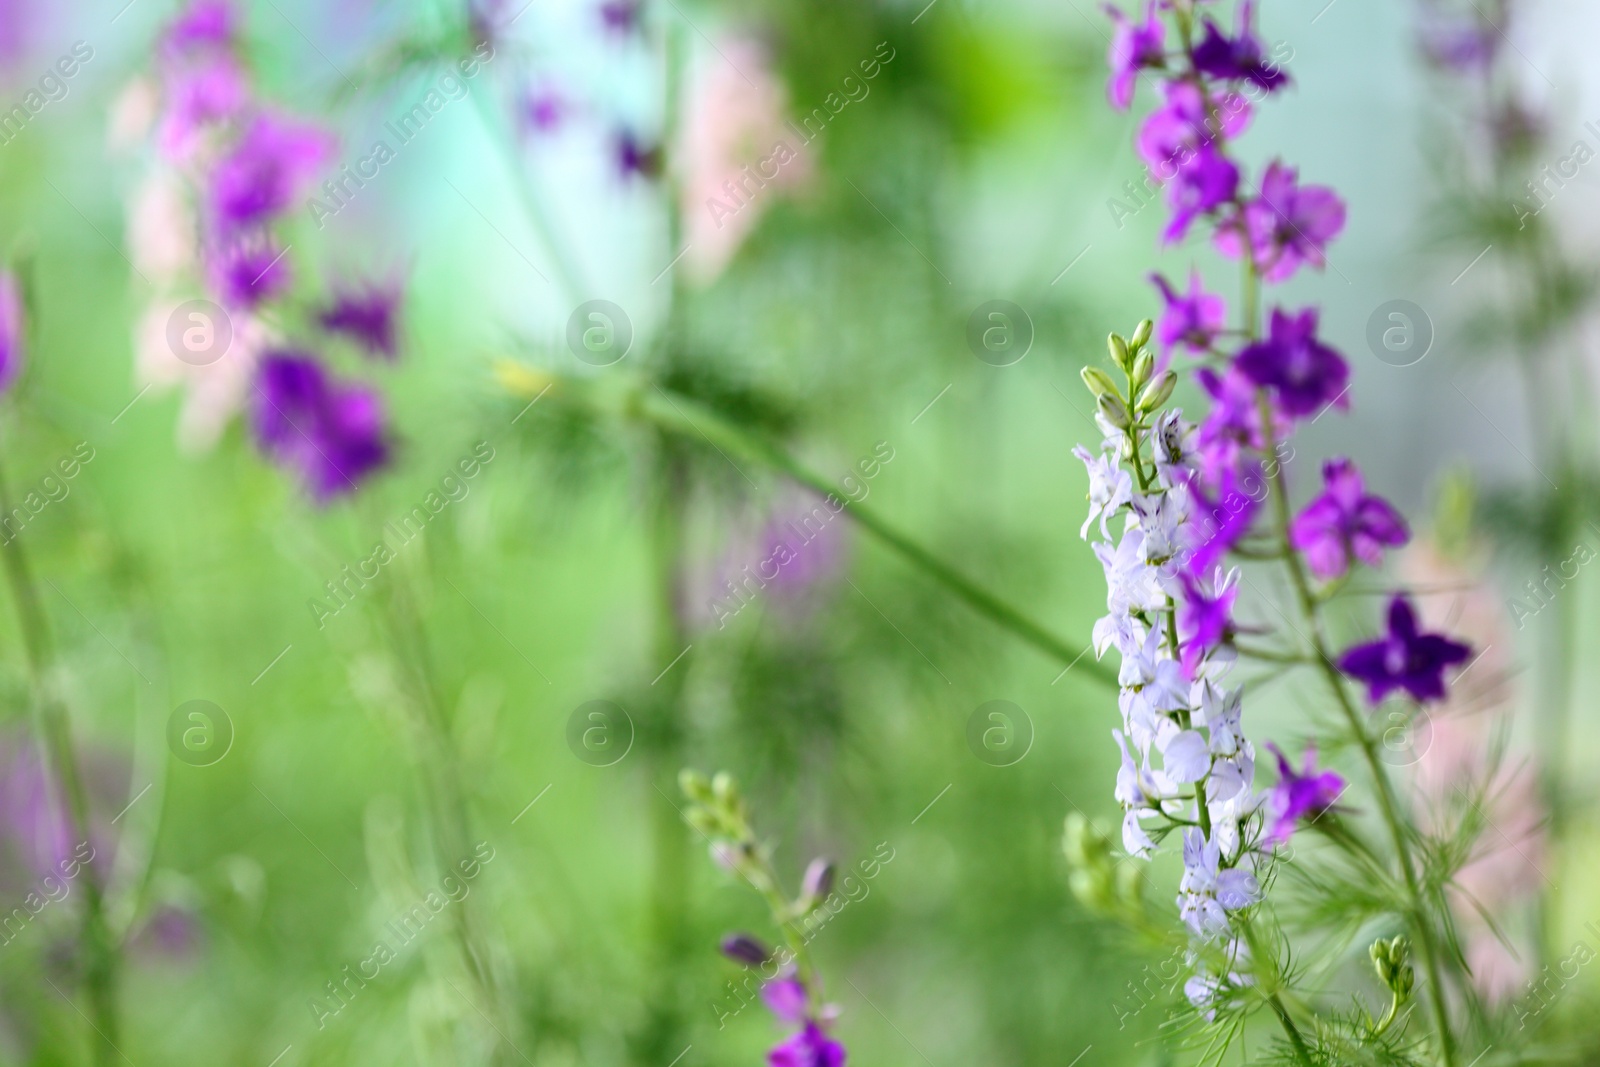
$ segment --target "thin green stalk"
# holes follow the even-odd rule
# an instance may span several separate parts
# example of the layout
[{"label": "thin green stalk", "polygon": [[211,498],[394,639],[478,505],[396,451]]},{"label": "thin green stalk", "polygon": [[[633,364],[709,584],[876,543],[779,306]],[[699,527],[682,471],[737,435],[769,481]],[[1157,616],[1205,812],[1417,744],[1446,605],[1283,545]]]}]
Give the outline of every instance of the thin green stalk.
[{"label": "thin green stalk", "polygon": [[1313,1067],[1313,1061],[1309,1050],[1297,1026],[1288,1012],[1277,992],[1267,994],[1267,1001],[1286,1033],[1298,1061],[1306,1067]]},{"label": "thin green stalk", "polygon": [[[0,546],[22,633],[33,691],[35,720],[45,746],[50,769],[59,782],[76,842],[90,841],[89,803],[71,736],[68,708],[57,694],[52,674],[56,658],[48,620],[19,538],[13,533]],[[84,901],[79,937],[85,956],[85,985],[90,1004],[90,1022],[102,1041],[92,1043],[97,1064],[110,1064],[117,1049],[118,1023],[115,1003],[118,954],[106,920],[102,890],[91,867],[80,879]],[[0,515],[11,512],[10,493],[0,472]]]},{"label": "thin green stalk", "polygon": [[[1411,860],[1409,838],[1400,814],[1398,800],[1359,709],[1355,706],[1332,659],[1323,629],[1318,603],[1300,559],[1289,542],[1290,514],[1284,465],[1276,464],[1272,474],[1276,529],[1282,543],[1285,559],[1307,627],[1316,663],[1344,713],[1349,729],[1361,750],[1375,786],[1379,809],[1390,835],[1401,871],[1419,953],[1428,977],[1430,1000],[1438,1032],[1442,1067],[1454,1067],[1455,1052],[1433,928],[1426,911],[1418,879]],[[1263,400],[1263,421],[1267,452],[1272,455],[1275,446],[1271,423]]]},{"label": "thin green stalk", "polygon": [[[692,441],[707,441],[726,452],[759,463],[824,496],[839,498],[839,487],[805,467],[764,438],[736,426],[687,398],[670,396],[659,389],[634,391],[628,406],[631,414]],[[1071,667],[1084,659],[1088,649],[1076,649],[977,583],[973,582],[859,502],[850,501],[844,508],[845,515],[897,554],[954,593],[972,609],[1048,655]],[[1117,685],[1116,672],[1093,658],[1080,665],[1083,672],[1111,688]]]}]

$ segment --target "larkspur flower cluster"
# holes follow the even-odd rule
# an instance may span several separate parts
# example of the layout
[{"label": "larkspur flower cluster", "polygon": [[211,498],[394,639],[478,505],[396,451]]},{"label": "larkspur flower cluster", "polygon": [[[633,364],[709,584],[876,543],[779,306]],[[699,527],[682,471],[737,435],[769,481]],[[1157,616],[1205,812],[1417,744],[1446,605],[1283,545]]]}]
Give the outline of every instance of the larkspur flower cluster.
[{"label": "larkspur flower cluster", "polygon": [[[288,342],[290,335],[316,332],[325,342],[340,338],[365,355],[391,361],[396,356],[401,287],[393,281],[346,284],[323,297],[295,303],[296,265],[285,232],[290,216],[333,161],[338,142],[331,133],[274,107],[257,94],[242,51],[240,14],[228,0],[192,0],[162,31],[156,49],[156,78],[135,82],[125,95],[114,132],[121,139],[137,139],[140,109],[154,123],[154,162],[134,205],[129,228],[134,264],[158,291],[147,319],[140,360],[144,376],[160,384],[183,379],[191,386],[180,431],[188,444],[209,445],[239,409],[248,405],[256,440],[267,455],[294,470],[318,503],[350,493],[388,461],[390,446],[381,396],[367,384],[339,379],[309,344]],[[215,303],[212,311],[185,304],[198,295]]]},{"label": "larkspur flower cluster", "polygon": [[[1307,605],[1338,588],[1357,563],[1375,567],[1410,535],[1397,509],[1366,491],[1360,471],[1346,458],[1325,465],[1323,492],[1292,518],[1285,497],[1293,429],[1347,403],[1351,371],[1342,355],[1319,337],[1319,309],[1271,307],[1262,331],[1259,289],[1327,264],[1327,246],[1345,227],[1345,205],[1332,189],[1301,182],[1298,170],[1280,160],[1269,161],[1254,188],[1229,145],[1250,126],[1255,105],[1290,84],[1257,36],[1253,0],[1240,2],[1231,31],[1223,29],[1204,0],[1150,0],[1137,22],[1114,9],[1109,98],[1118,110],[1130,107],[1139,77],[1154,74],[1159,104],[1137,131],[1136,148],[1163,185],[1170,216],[1162,238],[1169,246],[1205,227],[1218,254],[1244,262],[1246,280],[1240,327],[1229,330],[1227,304],[1192,267],[1186,291],[1153,274],[1165,309],[1126,340],[1111,335],[1111,361],[1122,380],[1093,367],[1083,371],[1104,439],[1098,451],[1074,450],[1088,468],[1090,509],[1081,536],[1100,530],[1094,549],[1107,577],[1107,614],[1094,627],[1094,652],[1119,651],[1122,725],[1112,733],[1122,756],[1115,792],[1124,812],[1121,837],[1128,854],[1148,858],[1165,835],[1181,832],[1184,869],[1177,905],[1196,939],[1221,951],[1230,972],[1219,976],[1198,965],[1185,990],[1202,1011],[1216,1007],[1223,989],[1249,984],[1249,951],[1240,928],[1262,896],[1263,865],[1297,827],[1332,813],[1346,783],[1335,771],[1317,771],[1312,750],[1299,771],[1275,745],[1280,781],[1265,794],[1254,789],[1255,750],[1241,728],[1243,689],[1225,684],[1239,651],[1233,613],[1242,572],[1227,563],[1232,553],[1287,562]],[[1418,630],[1409,600],[1398,595],[1391,604],[1389,635],[1345,652],[1336,668],[1366,685],[1373,703],[1400,689],[1420,703],[1443,695],[1443,671],[1467,659],[1467,646]],[[1174,391],[1179,354],[1197,362],[1195,377],[1210,407],[1197,424],[1164,407]],[[1263,521],[1263,506],[1273,493],[1276,530]]]}]

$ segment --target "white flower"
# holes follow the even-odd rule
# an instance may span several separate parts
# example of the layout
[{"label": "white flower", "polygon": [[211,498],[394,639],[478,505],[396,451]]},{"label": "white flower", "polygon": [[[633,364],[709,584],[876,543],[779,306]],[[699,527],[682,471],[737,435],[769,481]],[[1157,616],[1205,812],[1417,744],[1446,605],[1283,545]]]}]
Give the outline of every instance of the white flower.
[{"label": "white flower", "polygon": [[1216,841],[1207,841],[1197,826],[1184,832],[1184,869],[1178,900],[1181,916],[1199,936],[1210,938],[1227,932],[1229,928],[1226,912],[1249,906],[1261,898],[1259,884],[1254,874],[1242,868],[1220,868],[1220,848]]},{"label": "white flower", "polygon": [[1211,769],[1211,757],[1205,737],[1196,730],[1177,730],[1160,741],[1165,773],[1177,783],[1184,784],[1201,781]]},{"label": "white flower", "polygon": [[1195,444],[1196,426],[1181,420],[1181,409],[1173,409],[1166,412],[1158,419],[1153,435],[1155,463],[1161,484],[1169,488],[1186,485],[1195,467],[1197,456]]},{"label": "white flower", "polygon": [[1080,445],[1074,448],[1073,454],[1085,464],[1090,480],[1089,495],[1090,507],[1088,515],[1080,531],[1080,537],[1086,540],[1091,523],[1098,517],[1102,536],[1110,538],[1107,521],[1119,507],[1130,502],[1133,489],[1131,473],[1122,468],[1114,456],[1105,454],[1095,457]]},{"label": "white flower", "polygon": [[1146,560],[1154,564],[1164,563],[1177,553],[1182,543],[1182,536],[1188,513],[1189,496],[1186,487],[1164,493],[1134,494],[1130,501],[1139,528],[1144,534],[1143,550]]},{"label": "white flower", "polygon": [[1121,751],[1122,763],[1117,776],[1115,796],[1124,805],[1123,836],[1125,850],[1131,855],[1139,857],[1147,856],[1154,844],[1140,824],[1141,819],[1158,815],[1158,806],[1177,792],[1165,775],[1136,763],[1122,732],[1114,729],[1112,733]]},{"label": "white flower", "polygon": [[1102,658],[1107,648],[1114,645],[1125,658],[1144,643],[1146,632],[1144,625],[1131,615],[1109,614],[1098,620],[1093,629],[1093,645],[1097,659]]},{"label": "white flower", "polygon": [[1166,596],[1161,587],[1156,569],[1143,560],[1143,533],[1133,528],[1124,534],[1121,544],[1113,548],[1109,543],[1097,543],[1092,546],[1104,569],[1107,583],[1107,610],[1115,615],[1127,614],[1133,611],[1155,612],[1166,608]]}]

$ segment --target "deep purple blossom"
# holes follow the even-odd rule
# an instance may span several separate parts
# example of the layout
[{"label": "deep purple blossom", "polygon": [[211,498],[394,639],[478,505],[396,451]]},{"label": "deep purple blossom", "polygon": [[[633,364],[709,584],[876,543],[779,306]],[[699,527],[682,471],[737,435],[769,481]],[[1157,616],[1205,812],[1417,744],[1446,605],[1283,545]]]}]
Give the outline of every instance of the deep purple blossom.
[{"label": "deep purple blossom", "polygon": [[1190,490],[1193,496],[1191,511],[1192,518],[1187,528],[1184,569],[1203,580],[1209,580],[1230,549],[1250,531],[1265,485],[1258,470],[1252,470],[1242,477],[1232,468],[1223,473],[1214,495],[1208,496],[1199,484],[1191,483]]},{"label": "deep purple blossom", "polygon": [[251,309],[282,294],[291,283],[290,266],[285,254],[287,250],[265,235],[258,234],[235,240],[212,252],[208,259],[208,274],[211,287],[227,307],[240,309]]},{"label": "deep purple blossom", "polygon": [[1315,766],[1315,747],[1307,747],[1303,770],[1297,773],[1278,746],[1269,742],[1267,746],[1276,756],[1281,781],[1270,791],[1268,803],[1274,819],[1266,837],[1271,841],[1281,844],[1289,839],[1300,820],[1308,818],[1314,820],[1331,809],[1346,787],[1345,779],[1333,771],[1317,772]]},{"label": "deep purple blossom", "polygon": [[1213,78],[1228,81],[1248,80],[1268,92],[1274,92],[1289,85],[1289,79],[1276,64],[1266,60],[1262,44],[1252,30],[1253,0],[1244,0],[1239,9],[1236,34],[1231,38],[1223,34],[1209,17],[1204,21],[1202,39],[1194,48],[1193,59],[1196,70]]},{"label": "deep purple blossom", "polygon": [[1181,343],[1192,355],[1207,352],[1218,334],[1226,327],[1227,309],[1225,300],[1220,296],[1205,292],[1198,270],[1191,270],[1189,292],[1178,295],[1162,275],[1153,273],[1149,279],[1161,291],[1165,306],[1156,324],[1155,335],[1161,355],[1161,370],[1169,364],[1173,349]]},{"label": "deep purple blossom", "polygon": [[759,966],[767,962],[771,955],[771,950],[749,934],[734,934],[724,938],[719,946],[722,953],[730,959],[752,967]]},{"label": "deep purple blossom", "polygon": [[1380,566],[1383,548],[1401,546],[1410,538],[1406,523],[1396,509],[1382,498],[1365,492],[1361,473],[1349,459],[1336,459],[1326,462],[1323,469],[1325,490],[1297,516],[1290,528],[1290,544],[1303,554],[1311,573],[1324,580],[1343,577],[1349,570],[1352,556],[1373,567]]},{"label": "deep purple blossom", "polygon": [[1115,110],[1126,110],[1131,104],[1138,73],[1141,69],[1164,66],[1165,25],[1159,16],[1157,0],[1148,0],[1142,22],[1134,23],[1119,9],[1106,4],[1105,10],[1115,24],[1107,59],[1111,74],[1108,86],[1108,97]]},{"label": "deep purple blossom", "polygon": [[319,321],[325,331],[346,337],[370,355],[390,360],[394,359],[398,350],[397,331],[399,306],[403,296],[403,289],[397,284],[370,283],[362,286],[337,289],[331,302],[319,315]]},{"label": "deep purple blossom", "polygon": [[761,989],[761,996],[768,1009],[781,1021],[791,1023],[799,1022],[806,1017],[808,1009],[807,991],[803,982],[794,976],[792,968],[787,973],[764,984]]},{"label": "deep purple blossom", "polygon": [[169,74],[165,82],[168,103],[161,121],[159,140],[162,151],[171,159],[185,159],[203,132],[239,115],[250,101],[250,92],[247,77],[235,58],[227,54],[220,54],[202,62],[186,66]]},{"label": "deep purple blossom", "polygon": [[320,503],[355,491],[361,481],[386,463],[390,455],[381,400],[373,390],[332,381],[317,360],[304,352],[279,351],[263,357],[255,384],[254,427],[260,445],[270,456],[299,473],[314,498]]},{"label": "deep purple blossom", "polygon": [[1388,616],[1388,634],[1378,640],[1353,647],[1340,656],[1338,666],[1343,672],[1367,685],[1370,703],[1377,704],[1396,689],[1404,690],[1417,702],[1442,699],[1445,695],[1444,673],[1447,668],[1465,661],[1471,653],[1471,647],[1438,634],[1419,632],[1414,610],[1405,595],[1396,595],[1391,601]]},{"label": "deep purple blossom", "polygon": [[653,178],[660,175],[663,162],[662,150],[659,146],[646,144],[633,133],[625,131],[616,136],[614,143],[614,158],[619,174],[625,179],[635,177]]},{"label": "deep purple blossom", "polygon": [[1349,367],[1338,352],[1316,339],[1319,311],[1309,306],[1293,316],[1276,307],[1272,312],[1267,339],[1254,342],[1239,353],[1233,366],[1258,386],[1272,389],[1283,413],[1292,419],[1317,414],[1330,404],[1347,407],[1346,393],[1349,377]]},{"label": "deep purple blossom", "polygon": [[1259,193],[1219,227],[1214,240],[1222,253],[1235,258],[1248,254],[1264,281],[1275,283],[1287,280],[1305,263],[1321,269],[1326,261],[1325,248],[1345,228],[1346,205],[1330,187],[1312,185],[1300,186],[1296,170],[1274,160],[1262,177]]},{"label": "deep purple blossom", "polygon": [[770,1050],[767,1056],[769,1067],[843,1067],[846,1061],[846,1051],[840,1043],[829,1037],[815,1020],[807,1020],[803,1028]]},{"label": "deep purple blossom", "polygon": [[233,233],[268,221],[292,207],[304,189],[312,183],[318,171],[331,161],[336,147],[336,140],[319,128],[270,114],[262,114],[253,119],[231,151],[219,161],[211,175],[211,204],[215,223],[222,232]]},{"label": "deep purple blossom", "polygon": [[23,365],[25,334],[25,309],[22,288],[18,276],[11,269],[2,269],[0,273],[0,394],[10,390],[20,375]]},{"label": "deep purple blossom", "polygon": [[630,33],[637,29],[641,21],[642,5],[638,0],[605,0],[598,6],[598,13],[602,26],[609,32],[620,35]]}]

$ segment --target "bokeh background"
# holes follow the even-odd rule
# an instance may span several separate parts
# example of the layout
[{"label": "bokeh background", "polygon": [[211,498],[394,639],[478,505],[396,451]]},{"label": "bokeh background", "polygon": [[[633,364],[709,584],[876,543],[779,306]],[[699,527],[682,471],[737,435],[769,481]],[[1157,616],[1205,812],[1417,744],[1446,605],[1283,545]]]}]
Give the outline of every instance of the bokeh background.
[{"label": "bokeh background", "polygon": [[[473,1003],[453,988],[442,933],[426,933],[331,1017],[311,1006],[430,887],[425,780],[372,594],[322,620],[309,603],[481,444],[494,456],[401,556],[456,749],[472,835],[493,853],[470,888],[509,1005],[506,1062],[693,1067],[759,1062],[777,1031],[758,1004],[720,1020],[737,969],[714,951],[721,934],[764,927],[763,905],[716,867],[675,810],[680,765],[735,773],[790,885],[811,856],[891,861],[814,942],[855,1064],[1137,1064],[1169,1062],[1161,1025],[1170,991],[1135,992],[1162,963],[1080,908],[1067,890],[1058,835],[1069,810],[1114,824],[1111,691],[995,627],[843,517],[788,581],[717,625],[718,580],[764,557],[768,527],[814,504],[792,481],[694,442],[664,448],[649,429],[508,393],[498,359],[594,382],[652,365],[771,434],[832,480],[887,447],[862,502],[1077,646],[1103,609],[1100,570],[1076,535],[1085,485],[1071,446],[1096,437],[1076,370],[1158,305],[1145,275],[1216,267],[1204,248],[1158,252],[1159,208],[1118,220],[1109,203],[1140,170],[1129,147],[1136,120],[1104,105],[1104,16],[1090,4],[661,0],[618,34],[588,0],[506,6],[494,62],[325,227],[297,214],[292,241],[320,277],[399,272],[408,278],[401,359],[378,372],[400,441],[395,464],[355,499],[318,509],[233,426],[206,450],[179,444],[180,392],[147,387],[136,369],[137,326],[151,298],[127,260],[129,204],[145,164],[109,141],[119,102],[174,8],[163,0],[5,1],[0,102],[8,106],[79,40],[94,56],[0,153],[0,244],[32,254],[36,281],[27,380],[0,417],[0,461],[14,490],[33,485],[84,444],[94,457],[24,532],[61,648],[62,672],[128,934],[119,1047],[131,1064],[479,1063]],[[1470,333],[1475,303],[1504,284],[1504,263],[1431,239],[1427,218],[1450,158],[1437,148],[1452,104],[1416,60],[1413,10],[1378,0],[1263,4],[1263,36],[1291,48],[1295,89],[1262,110],[1241,151],[1254,163],[1279,153],[1348,199],[1351,223],[1326,272],[1298,277],[1283,299],[1321,303],[1325,333],[1355,366],[1354,413],[1306,429],[1300,452],[1354,456],[1373,485],[1425,525],[1443,472],[1466,466],[1483,485],[1531,485],[1539,402]],[[685,94],[752,61],[792,116],[814,108],[883,41],[894,56],[806,151],[790,185],[763,191],[739,247],[695,276],[663,182],[617,167],[619,135],[655,145],[675,130]],[[461,17],[442,2],[244,2],[250,60],[264,93],[337,131],[352,159],[438,75],[385,64],[396,45]],[[0,951],[0,1063],[81,1063],[88,1048],[70,990],[72,906],[56,904]],[[1600,20],[1589,4],[1536,3],[1513,31],[1523,79],[1570,141],[1600,112],[1591,48]],[[29,696],[11,611],[0,613],[7,899],[30,891]],[[531,187],[569,254],[582,297],[614,301],[633,324],[634,349],[615,369],[580,365],[564,344],[574,300],[528,206]],[[1421,305],[1436,334],[1426,359],[1396,368],[1368,350],[1368,319],[1395,298]],[[1024,359],[1003,367],[976,358],[966,334],[974,308],[999,298],[1024,309],[1035,337]],[[214,702],[235,731],[225,757],[201,767],[173,758],[168,720],[186,700]],[[1564,884],[1562,930],[1592,917],[1592,826],[1579,812],[1550,875]],[[574,712],[597,699],[629,711],[633,746],[606,767],[568,743]],[[968,746],[969,720],[993,699],[1021,708],[1032,745],[1003,767]],[[1600,241],[1596,173],[1583,172],[1554,208],[1574,248]],[[1296,687],[1271,684],[1251,706],[1258,738],[1301,736]],[[1593,785],[1594,732],[1580,701],[1566,757],[1580,787]],[[1542,561],[1503,553],[1490,566],[1509,589],[1536,575]],[[653,515],[672,499],[684,538],[664,563]],[[1580,655],[1573,688],[1588,691],[1594,666]],[[739,75],[727,108],[759,92]],[[1586,592],[1571,625],[1593,632]]]}]

